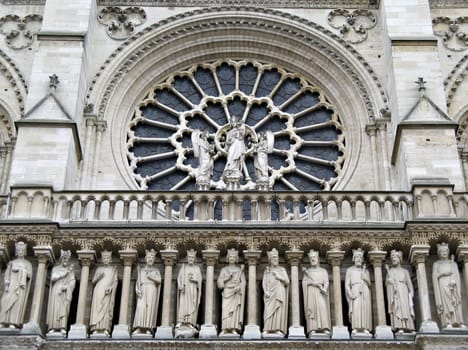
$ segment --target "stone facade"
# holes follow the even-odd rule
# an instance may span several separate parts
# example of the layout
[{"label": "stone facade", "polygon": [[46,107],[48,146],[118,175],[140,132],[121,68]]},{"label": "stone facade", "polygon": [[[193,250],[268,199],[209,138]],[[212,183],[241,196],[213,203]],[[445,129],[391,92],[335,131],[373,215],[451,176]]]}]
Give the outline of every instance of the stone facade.
[{"label": "stone facade", "polygon": [[[0,318],[0,349],[80,349],[111,348],[172,349],[201,348],[291,349],[308,348],[463,349],[468,341],[468,133],[468,23],[467,1],[422,0],[220,1],[202,0],[180,1],[86,0],[0,1]],[[25,315],[19,323],[8,311],[16,309]],[[316,310],[329,315],[319,322],[313,317]],[[139,322],[133,323],[137,307]]]}]

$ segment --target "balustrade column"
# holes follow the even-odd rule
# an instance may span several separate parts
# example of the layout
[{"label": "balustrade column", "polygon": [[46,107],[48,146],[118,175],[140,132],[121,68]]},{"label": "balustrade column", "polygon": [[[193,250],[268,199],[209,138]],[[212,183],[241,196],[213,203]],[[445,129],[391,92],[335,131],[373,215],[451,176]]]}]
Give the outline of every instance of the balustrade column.
[{"label": "balustrade column", "polygon": [[429,254],[430,245],[412,245],[410,252],[410,263],[415,266],[417,277],[417,281],[419,301],[419,307],[421,315],[421,324],[419,330],[420,333],[438,333],[439,329],[436,322],[432,321],[431,317],[431,313],[429,295],[426,272],[426,267],[425,265],[426,259]]},{"label": "balustrade column", "polygon": [[463,263],[463,269],[465,285],[465,293],[467,293],[468,295],[468,245],[462,245],[458,247],[457,252],[458,260]]},{"label": "balustrade column", "polygon": [[112,338],[117,339],[130,339],[130,323],[128,319],[128,312],[130,297],[130,290],[131,272],[133,263],[137,260],[138,256],[137,251],[133,249],[128,249],[126,250],[120,250],[119,253],[124,266],[122,284],[121,299],[120,308],[119,321],[118,325],[115,325],[112,335]]},{"label": "balustrade column", "polygon": [[217,332],[216,327],[213,323],[214,281],[214,267],[219,257],[219,250],[202,250],[203,257],[206,263],[206,269],[205,300],[205,323],[201,327],[199,338],[217,338]]},{"label": "balustrade column", "polygon": [[261,339],[261,335],[260,328],[258,324],[257,309],[257,284],[256,267],[259,259],[261,255],[261,251],[251,250],[244,250],[244,258],[248,265],[248,320],[247,324],[244,328],[243,339]]},{"label": "balustrade column", "polygon": [[387,253],[384,251],[375,251],[371,251],[368,253],[369,259],[373,266],[374,272],[376,296],[377,310],[377,325],[375,329],[375,339],[394,339],[393,333],[390,326],[386,324],[385,306],[384,297],[383,283],[382,272],[382,264],[386,257]]},{"label": "balustrade column", "polygon": [[76,252],[81,263],[81,272],[79,292],[77,310],[76,316],[76,320],[75,324],[71,325],[70,331],[68,335],[68,339],[87,339],[87,328],[84,323],[85,315],[85,311],[87,303],[87,296],[89,277],[90,267],[92,263],[96,260],[96,255],[94,250],[80,250]]},{"label": "balustrade column", "polygon": [[344,326],[343,322],[342,303],[341,280],[341,270],[340,272],[341,263],[344,257],[345,252],[337,250],[327,251],[327,259],[332,266],[333,284],[334,315],[334,323],[332,334],[332,339],[349,339],[349,333],[347,327]]},{"label": "balustrade column", "polygon": [[42,313],[42,308],[45,303],[44,297],[44,293],[47,274],[46,273],[48,262],[54,262],[54,257],[52,247],[48,246],[37,246],[33,247],[34,253],[37,258],[38,264],[33,295],[29,322],[23,325],[21,332],[21,334],[36,334],[41,335],[42,333],[41,328],[39,324]]},{"label": "balustrade column", "polygon": [[172,298],[171,294],[172,286],[172,280],[173,266],[177,260],[178,251],[174,250],[166,249],[168,250],[161,250],[160,252],[162,261],[164,262],[165,267],[164,276],[163,295],[162,312],[162,316],[161,325],[157,329],[155,336],[155,338],[160,339],[173,339],[173,330],[170,324],[170,313],[172,309]]},{"label": "balustrade column", "polygon": [[291,267],[291,293],[290,291],[291,299],[291,324],[288,331],[288,339],[304,339],[305,337],[304,327],[300,323],[300,301],[299,278],[299,266],[302,260],[303,256],[303,252],[294,250],[295,251],[287,251],[286,254]]}]

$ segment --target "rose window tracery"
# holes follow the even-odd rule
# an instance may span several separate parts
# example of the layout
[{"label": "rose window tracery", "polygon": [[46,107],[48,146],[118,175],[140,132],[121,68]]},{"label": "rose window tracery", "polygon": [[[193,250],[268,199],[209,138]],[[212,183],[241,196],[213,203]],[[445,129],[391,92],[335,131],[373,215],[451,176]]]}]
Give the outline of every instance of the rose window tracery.
[{"label": "rose window tracery", "polygon": [[327,99],[321,90],[302,77],[277,66],[250,60],[217,60],[219,61],[197,64],[176,73],[152,87],[144,99],[136,107],[127,132],[127,156],[136,181],[141,189],[160,190],[174,190],[215,189],[330,190],[335,183],[343,166],[345,143],[343,127],[335,107]]}]

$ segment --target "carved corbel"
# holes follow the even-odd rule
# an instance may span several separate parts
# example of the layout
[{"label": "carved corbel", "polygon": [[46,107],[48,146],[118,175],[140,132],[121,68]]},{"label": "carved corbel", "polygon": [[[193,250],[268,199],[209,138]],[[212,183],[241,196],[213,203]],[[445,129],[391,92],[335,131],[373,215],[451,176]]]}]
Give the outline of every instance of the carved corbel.
[{"label": "carved corbel", "polygon": [[110,6],[111,7],[106,7],[101,10],[98,16],[98,21],[107,27],[106,29],[108,36],[116,40],[124,40],[134,34],[136,26],[143,24],[146,20],[146,13],[142,7],[128,7],[123,9],[118,7]]},{"label": "carved corbel", "polygon": [[13,49],[22,49],[30,46],[40,29],[42,21],[42,16],[37,14],[33,14],[22,17],[10,14],[0,18],[0,33],[4,34],[7,46]]},{"label": "carved corbel", "polygon": [[468,16],[464,16],[453,19],[448,17],[437,17],[432,20],[434,32],[435,35],[441,38],[444,46],[449,50],[457,52],[464,51],[468,46]]},{"label": "carved corbel", "polygon": [[373,12],[365,9],[360,9],[352,11],[349,11],[345,9],[337,9],[330,12],[327,18],[329,25],[334,28],[339,30],[343,39],[353,44],[361,43],[367,39],[369,30],[375,27],[377,20]]}]

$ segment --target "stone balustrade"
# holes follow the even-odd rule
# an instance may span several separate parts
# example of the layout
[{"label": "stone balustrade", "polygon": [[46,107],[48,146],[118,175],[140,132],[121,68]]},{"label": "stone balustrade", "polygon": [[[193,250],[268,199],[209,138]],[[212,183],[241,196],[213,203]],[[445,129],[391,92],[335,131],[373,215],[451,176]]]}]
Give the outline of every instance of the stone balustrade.
[{"label": "stone balustrade", "polygon": [[46,219],[58,222],[81,222],[178,221],[274,221],[297,221],[315,223],[332,222],[381,223],[402,222],[422,218],[468,218],[468,193],[453,193],[448,189],[418,188],[410,192],[364,192],[344,191],[322,192],[275,192],[211,191],[181,192],[101,191],[91,192],[79,191],[55,192],[48,188],[39,188],[15,187],[8,196],[0,198],[0,211],[5,219]]}]

